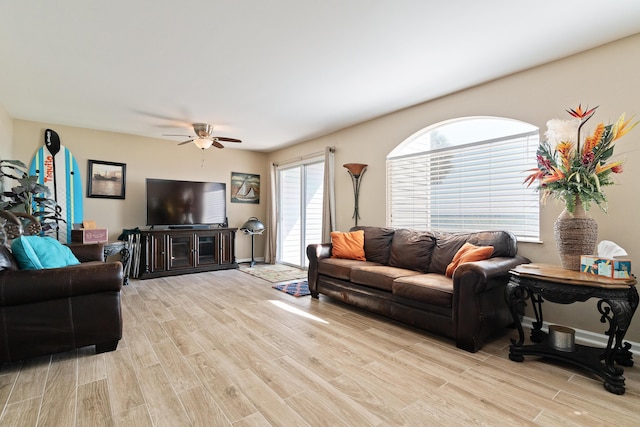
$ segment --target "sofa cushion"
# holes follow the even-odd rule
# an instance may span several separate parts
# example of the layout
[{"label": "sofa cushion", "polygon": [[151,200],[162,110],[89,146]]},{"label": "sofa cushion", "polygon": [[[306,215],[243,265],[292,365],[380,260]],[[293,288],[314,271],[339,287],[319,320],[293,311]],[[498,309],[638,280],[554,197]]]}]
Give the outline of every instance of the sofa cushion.
[{"label": "sofa cushion", "polygon": [[517,253],[517,241],[513,233],[506,231],[485,231],[481,232],[471,233],[468,242],[477,246],[493,246],[494,250],[492,257],[515,257]]},{"label": "sofa cushion", "polygon": [[12,251],[20,269],[31,270],[49,268],[56,268],[80,264],[78,260],[73,254],[70,249],[51,237],[29,236],[22,236],[12,241],[11,245]]},{"label": "sofa cushion", "polygon": [[358,260],[365,261],[364,240],[364,231],[360,230],[349,232],[339,232],[335,231],[330,233],[332,246],[332,257],[337,258]]},{"label": "sofa cushion", "polygon": [[435,235],[431,232],[426,232],[404,229],[397,229],[394,234],[391,245],[391,251],[388,263],[389,266],[408,269],[423,272],[428,272],[434,247],[436,243]]},{"label": "sofa cushion", "polygon": [[364,230],[364,246],[365,256],[367,260],[386,265],[389,259],[391,248],[391,244],[394,233],[394,229],[390,228],[365,226],[355,226],[351,230]]},{"label": "sofa cushion", "polygon": [[492,257],[514,257],[517,252],[517,243],[515,237],[512,233],[504,231],[482,231],[484,232],[464,233],[458,233],[436,232],[435,234],[437,241],[432,257],[429,272],[433,273],[446,274],[446,269],[459,249],[467,242],[477,246],[493,246],[494,249]]},{"label": "sofa cushion", "polygon": [[318,273],[327,276],[348,281],[350,278],[352,268],[362,266],[376,266],[380,264],[367,261],[362,261],[334,258],[321,258],[318,263]]},{"label": "sofa cushion", "polygon": [[453,283],[452,279],[446,277],[440,274],[432,273],[401,277],[395,280],[392,285],[392,293],[397,296],[445,307],[452,307]]},{"label": "sofa cushion", "polygon": [[359,266],[352,268],[350,278],[351,282],[391,292],[393,281],[400,277],[418,275],[417,271],[387,266]]},{"label": "sofa cushion", "polygon": [[446,272],[446,277],[452,277],[455,270],[461,263],[484,260],[490,258],[494,250],[493,246],[476,246],[467,242],[457,251],[452,261],[448,266]]}]

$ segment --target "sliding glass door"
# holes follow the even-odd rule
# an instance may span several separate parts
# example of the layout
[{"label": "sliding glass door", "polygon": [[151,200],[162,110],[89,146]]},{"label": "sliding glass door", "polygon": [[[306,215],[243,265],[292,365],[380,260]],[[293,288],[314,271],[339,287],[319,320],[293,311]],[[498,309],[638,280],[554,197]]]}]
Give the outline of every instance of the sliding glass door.
[{"label": "sliding glass door", "polygon": [[277,254],[277,262],[302,267],[307,267],[306,250],[308,244],[321,242],[322,228],[323,183],[324,161],[311,160],[307,163],[278,167],[278,208],[279,216]]}]

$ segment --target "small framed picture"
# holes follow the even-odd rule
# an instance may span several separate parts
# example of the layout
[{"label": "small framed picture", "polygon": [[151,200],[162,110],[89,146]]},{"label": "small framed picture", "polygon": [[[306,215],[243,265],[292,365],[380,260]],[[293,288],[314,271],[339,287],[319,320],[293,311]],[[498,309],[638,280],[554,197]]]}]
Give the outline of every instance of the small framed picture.
[{"label": "small framed picture", "polygon": [[92,160],[88,160],[88,172],[87,197],[98,198],[125,199],[126,168],[126,164],[122,163]]},{"label": "small framed picture", "polygon": [[231,172],[231,194],[230,201],[233,203],[246,203],[259,204],[260,200],[260,175],[245,173]]}]

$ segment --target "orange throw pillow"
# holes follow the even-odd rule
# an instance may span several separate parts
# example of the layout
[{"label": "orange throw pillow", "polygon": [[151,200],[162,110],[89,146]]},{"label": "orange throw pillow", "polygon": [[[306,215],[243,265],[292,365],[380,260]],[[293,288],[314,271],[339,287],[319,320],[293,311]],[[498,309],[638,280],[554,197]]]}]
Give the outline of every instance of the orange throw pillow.
[{"label": "orange throw pillow", "polygon": [[359,231],[347,232],[331,232],[332,254],[332,258],[338,258],[360,260],[365,261],[364,242],[364,230],[357,230]]},{"label": "orange throw pillow", "polygon": [[461,247],[455,255],[452,261],[448,266],[446,270],[446,276],[451,278],[456,268],[463,263],[484,260],[490,258],[494,250],[493,246],[476,246],[467,242]]}]

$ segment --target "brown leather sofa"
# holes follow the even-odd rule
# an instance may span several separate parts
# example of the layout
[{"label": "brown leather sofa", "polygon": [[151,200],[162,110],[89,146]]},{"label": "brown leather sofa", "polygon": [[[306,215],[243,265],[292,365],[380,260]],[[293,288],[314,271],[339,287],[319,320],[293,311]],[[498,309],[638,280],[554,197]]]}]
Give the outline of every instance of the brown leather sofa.
[{"label": "brown leather sofa", "polygon": [[104,263],[103,244],[90,245],[70,245],[72,251],[82,264],[58,268],[35,270],[19,270],[13,254],[4,246],[0,247],[0,363],[66,351],[95,344],[96,353],[115,350],[122,335],[122,324],[120,300],[120,293],[123,282],[122,264],[118,262]]},{"label": "brown leather sofa", "polygon": [[[364,248],[366,261],[332,258],[332,245],[328,243],[308,245],[306,253],[309,260],[308,280],[312,298],[322,294],[332,298],[453,339],[458,347],[471,352],[481,349],[486,338],[504,333],[513,320],[505,299],[505,290],[510,269],[529,260],[517,255],[517,240],[511,232],[495,231],[472,233],[449,233],[375,227],[355,227],[351,230],[364,230]],[[459,264],[451,279],[445,276],[447,266],[465,242],[478,246],[494,246],[492,257],[485,260]]]}]

